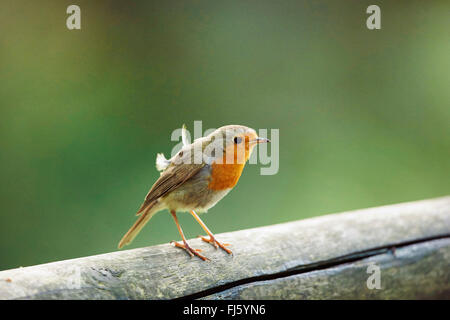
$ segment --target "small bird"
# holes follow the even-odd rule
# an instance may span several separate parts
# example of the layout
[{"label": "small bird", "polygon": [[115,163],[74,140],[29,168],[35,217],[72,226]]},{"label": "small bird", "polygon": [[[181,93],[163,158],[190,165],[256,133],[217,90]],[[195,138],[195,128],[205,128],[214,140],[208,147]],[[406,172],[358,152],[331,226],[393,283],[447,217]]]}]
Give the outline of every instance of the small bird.
[{"label": "small bird", "polygon": [[201,237],[202,240],[213,245],[216,249],[219,247],[229,254],[233,253],[226,247],[230,244],[223,244],[218,241],[197,214],[205,212],[212,207],[233,189],[240,177],[246,162],[249,158],[253,149],[257,144],[271,142],[267,139],[259,137],[254,129],[239,125],[230,125],[221,127],[207,136],[197,139],[190,145],[187,141],[184,125],[182,131],[183,148],[170,159],[166,159],[163,154],[158,154],[156,160],[156,166],[161,175],[151,188],[137,213],[140,217],[123,237],[118,245],[119,249],[130,243],[155,213],[168,208],[174,220],[182,239],[182,243],[171,241],[175,246],[184,249],[192,256],[196,256],[205,261],[210,260],[198,252],[202,250],[191,248],[187,242],[177,218],[176,212],[190,212],[209,237]]}]

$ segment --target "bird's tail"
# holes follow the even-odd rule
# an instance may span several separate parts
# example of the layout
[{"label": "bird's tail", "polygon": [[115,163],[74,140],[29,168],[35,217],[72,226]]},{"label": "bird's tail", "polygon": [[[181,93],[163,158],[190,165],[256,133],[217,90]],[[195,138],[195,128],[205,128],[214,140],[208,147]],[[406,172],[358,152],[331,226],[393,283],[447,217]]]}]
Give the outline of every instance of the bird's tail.
[{"label": "bird's tail", "polygon": [[119,243],[118,247],[119,249],[123,247],[125,245],[130,244],[137,235],[145,225],[150,219],[157,211],[155,207],[155,206],[157,202],[155,200],[154,202],[150,204],[140,216],[138,219],[123,237]]}]

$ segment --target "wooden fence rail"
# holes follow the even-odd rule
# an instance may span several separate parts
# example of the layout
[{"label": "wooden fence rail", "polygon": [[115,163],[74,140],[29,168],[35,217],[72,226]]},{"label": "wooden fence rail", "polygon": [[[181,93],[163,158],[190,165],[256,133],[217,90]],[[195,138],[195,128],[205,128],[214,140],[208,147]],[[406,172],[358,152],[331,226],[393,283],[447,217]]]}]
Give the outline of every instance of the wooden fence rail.
[{"label": "wooden fence rail", "polygon": [[[163,299],[186,298],[213,299],[410,299],[433,298],[450,299],[450,197],[434,199],[386,206],[328,215],[304,220],[216,235],[219,240],[232,243],[234,255],[230,256],[196,239],[190,241],[194,247],[203,249],[212,261],[204,262],[166,244],[87,257],[4,271],[0,271],[0,299]],[[380,280],[380,289],[372,286],[377,286],[376,277]]]}]

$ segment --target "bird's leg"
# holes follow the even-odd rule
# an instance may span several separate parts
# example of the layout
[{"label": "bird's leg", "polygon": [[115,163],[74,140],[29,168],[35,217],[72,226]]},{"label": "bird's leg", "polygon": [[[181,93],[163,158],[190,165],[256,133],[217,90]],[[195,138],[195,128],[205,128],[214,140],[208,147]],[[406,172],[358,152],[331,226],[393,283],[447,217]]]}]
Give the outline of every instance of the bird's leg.
[{"label": "bird's leg", "polygon": [[212,233],[195,212],[194,210],[191,210],[191,213],[196,220],[209,236],[209,238],[204,237],[200,236],[202,240],[211,244],[217,249],[219,247],[225,251],[229,254],[232,254],[232,251],[225,247],[229,245],[230,244],[223,244],[216,240],[213,234]]},{"label": "bird's leg", "polygon": [[182,230],[177,218],[176,213],[174,210],[172,210],[170,211],[174,219],[177,226],[179,232],[182,238],[183,244],[177,243],[179,242],[174,241],[170,242],[173,244],[177,247],[185,249],[189,254],[189,255],[193,256],[195,255],[204,261],[209,260],[209,259],[197,252],[202,250],[198,249],[192,249],[188,244]]}]

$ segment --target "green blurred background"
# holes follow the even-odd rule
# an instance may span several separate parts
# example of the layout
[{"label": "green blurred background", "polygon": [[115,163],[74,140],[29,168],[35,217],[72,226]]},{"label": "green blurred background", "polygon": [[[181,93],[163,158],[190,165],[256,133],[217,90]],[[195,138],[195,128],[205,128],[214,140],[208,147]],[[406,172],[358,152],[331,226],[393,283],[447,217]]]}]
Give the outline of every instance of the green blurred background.
[{"label": "green blurred background", "polygon": [[[204,129],[233,124],[280,130],[280,171],[274,176],[260,176],[260,165],[249,165],[236,188],[203,218],[212,231],[217,233],[279,223],[347,210],[441,196],[450,194],[450,1],[375,1],[381,7],[382,30],[371,31],[366,28],[366,9],[373,1],[71,1],[2,1],[0,12],[0,163],[1,179],[0,202],[0,270],[114,251],[119,240],[135,220],[134,214],[158,175],[154,165],[156,152],[169,154],[176,142],[170,142],[170,133],[185,122],[191,131],[195,120],[202,120]],[[177,240],[179,236],[171,217],[165,213],[157,214],[130,247],[140,247]],[[66,27],[66,9],[71,3],[81,6],[82,30],[69,31]],[[202,231],[189,214],[180,214],[180,220],[188,237],[195,237]]]}]

